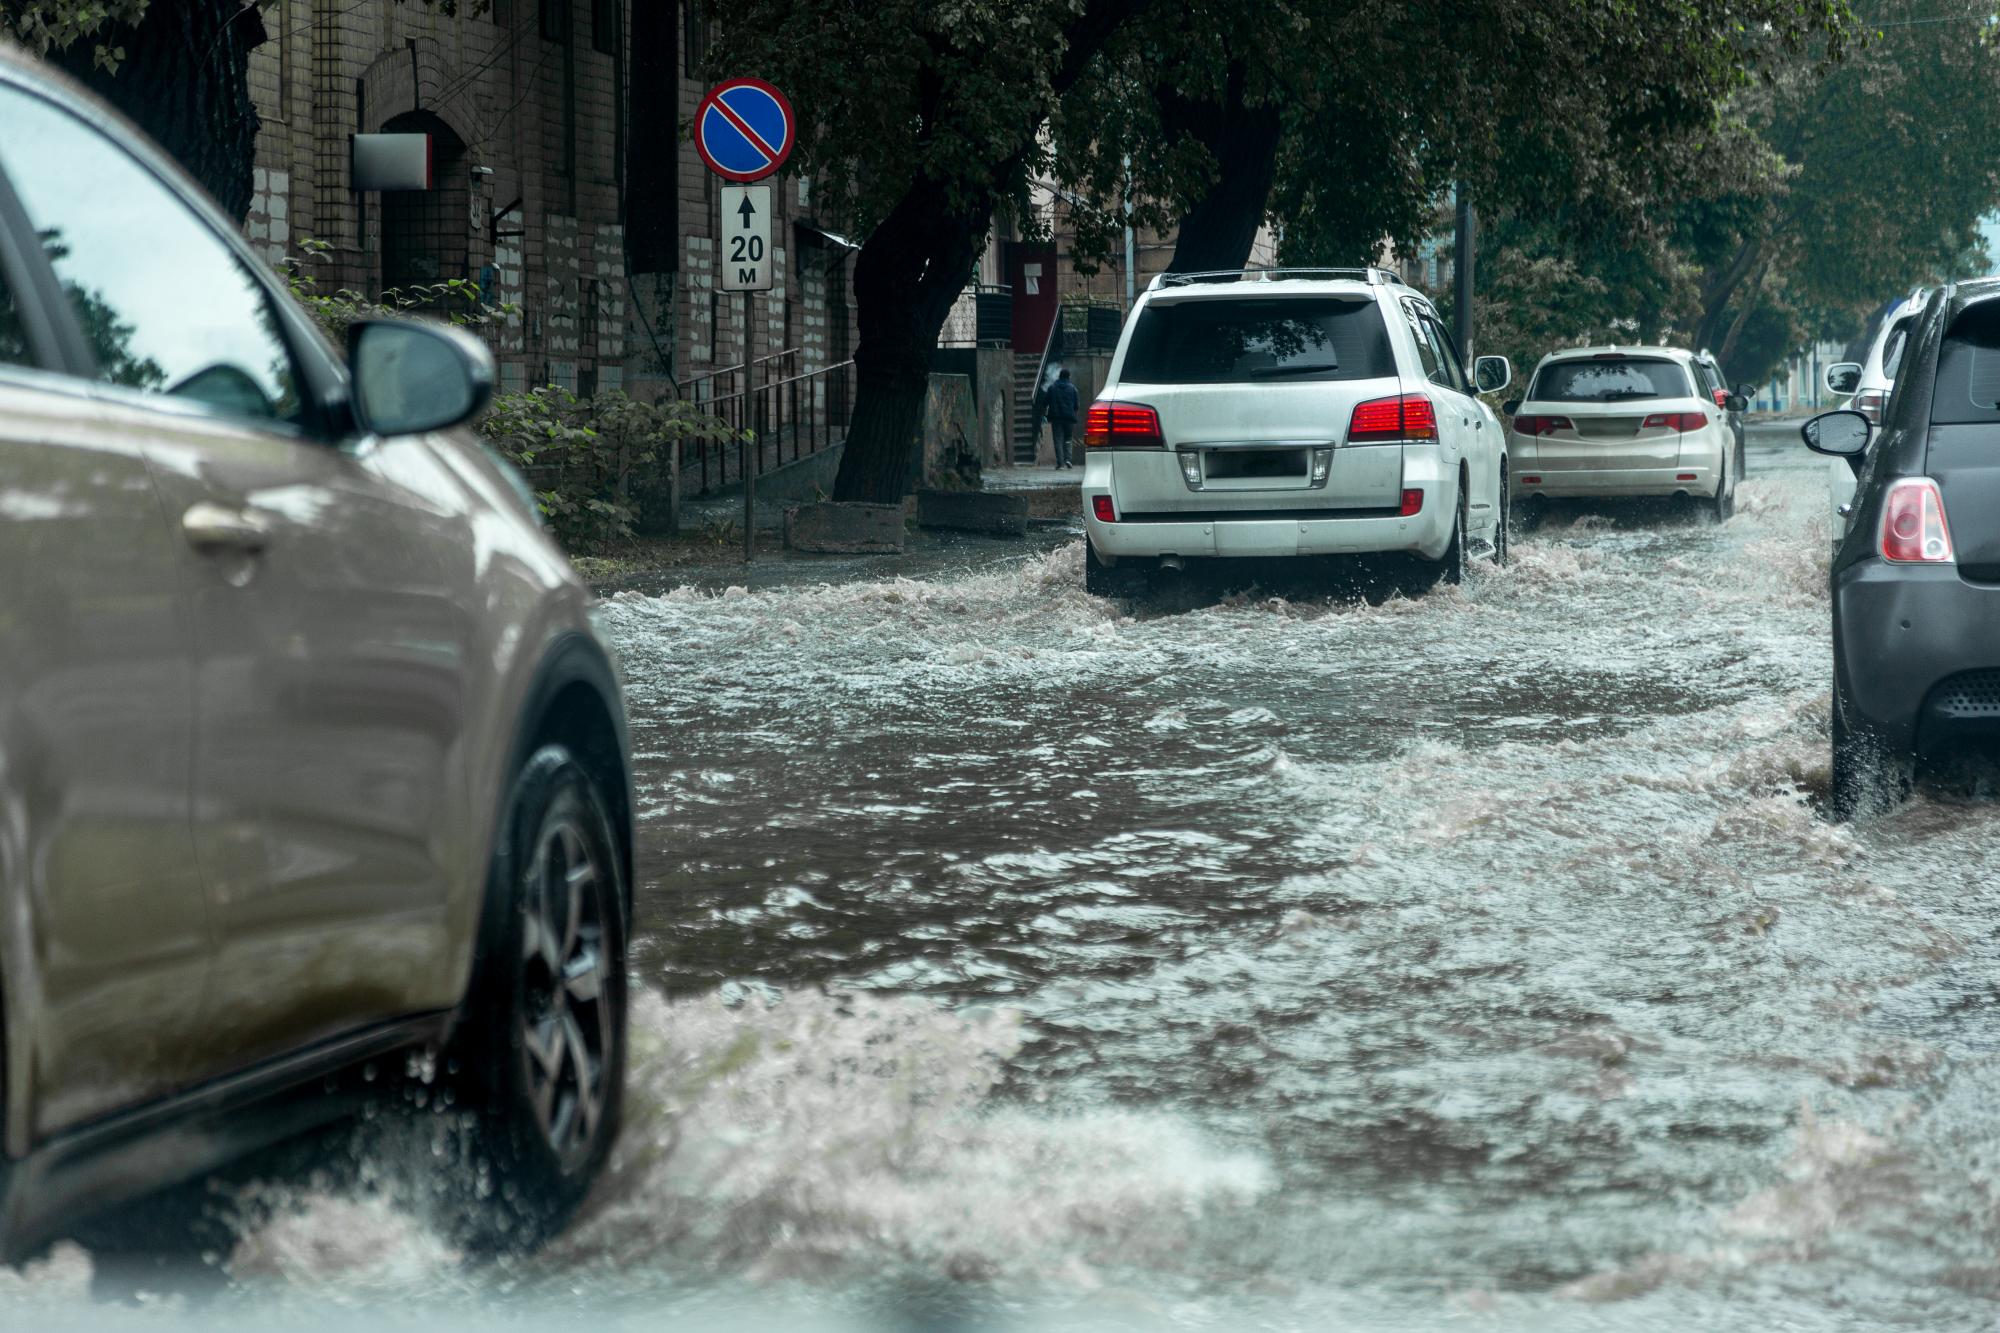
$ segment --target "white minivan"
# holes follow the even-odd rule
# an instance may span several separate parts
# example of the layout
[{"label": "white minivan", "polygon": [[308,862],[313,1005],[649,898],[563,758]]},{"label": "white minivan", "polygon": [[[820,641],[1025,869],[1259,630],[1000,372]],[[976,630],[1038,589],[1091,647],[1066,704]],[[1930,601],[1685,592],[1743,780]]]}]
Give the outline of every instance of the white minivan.
[{"label": "white minivan", "polygon": [[1461,580],[1469,553],[1506,559],[1506,443],[1497,417],[1476,395],[1504,387],[1512,374],[1504,357],[1482,357],[1469,377],[1431,302],[1384,269],[1316,269],[1161,275],[1140,298],[1123,332],[1100,396],[1086,413],[1082,491],[1087,539],[1086,588],[1098,596],[1136,595],[1155,571],[1215,559],[1406,552],[1418,557],[1431,582]]},{"label": "white minivan", "polygon": [[1523,398],[1507,405],[1513,416],[1509,446],[1515,502],[1534,506],[1553,498],[1689,497],[1701,502],[1718,522],[1733,514],[1738,452],[1727,412],[1743,410],[1739,396],[1729,394],[1721,405],[1703,388],[1694,354],[1683,349],[1651,346],[1606,346],[1565,350],[1542,359]]}]

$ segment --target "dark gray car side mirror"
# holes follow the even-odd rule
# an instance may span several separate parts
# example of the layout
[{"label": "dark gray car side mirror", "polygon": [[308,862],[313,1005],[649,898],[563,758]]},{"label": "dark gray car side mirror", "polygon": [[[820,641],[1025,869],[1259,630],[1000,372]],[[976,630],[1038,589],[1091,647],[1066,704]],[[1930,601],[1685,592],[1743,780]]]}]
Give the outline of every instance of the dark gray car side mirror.
[{"label": "dark gray car side mirror", "polygon": [[1742,413],[1748,409],[1748,399],[1746,395],[1739,393],[1728,394],[1725,400],[1725,407],[1727,411],[1734,413]]},{"label": "dark gray car side mirror", "polygon": [[1867,417],[1858,411],[1838,410],[1812,417],[1801,426],[1801,435],[1808,448],[1815,452],[1852,461],[1859,458],[1866,450],[1873,428]]},{"label": "dark gray car side mirror", "polygon": [[460,425],[484,410],[494,393],[496,374],[492,355],[482,342],[461,329],[413,320],[366,320],[349,326],[348,345],[354,412],[363,431],[382,436],[425,433]]},{"label": "dark gray car side mirror", "polygon": [[1519,398],[1504,401],[1502,405],[1502,412],[1510,417],[1517,414],[1523,400]]}]

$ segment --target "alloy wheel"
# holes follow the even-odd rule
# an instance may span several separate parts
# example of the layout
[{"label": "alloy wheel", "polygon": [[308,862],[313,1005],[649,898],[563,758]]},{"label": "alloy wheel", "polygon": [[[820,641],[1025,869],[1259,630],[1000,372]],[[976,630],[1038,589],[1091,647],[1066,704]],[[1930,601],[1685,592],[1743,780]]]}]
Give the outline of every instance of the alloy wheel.
[{"label": "alloy wheel", "polygon": [[609,1001],[602,887],[604,869],[595,862],[594,845],[574,815],[557,810],[543,827],[524,887],[522,1002],[519,1010],[532,1104],[541,1134],[565,1162],[587,1153],[605,1112],[606,1080],[616,1037]]}]

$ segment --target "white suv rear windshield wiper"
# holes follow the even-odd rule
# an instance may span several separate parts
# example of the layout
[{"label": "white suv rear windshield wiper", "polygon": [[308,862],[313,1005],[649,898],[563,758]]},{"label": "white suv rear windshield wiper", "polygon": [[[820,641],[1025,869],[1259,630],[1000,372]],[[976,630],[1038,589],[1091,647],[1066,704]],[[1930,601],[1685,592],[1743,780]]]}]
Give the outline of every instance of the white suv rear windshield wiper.
[{"label": "white suv rear windshield wiper", "polygon": [[1322,372],[1335,371],[1339,369],[1337,362],[1258,367],[1252,369],[1247,373],[1254,378],[1263,378]]}]

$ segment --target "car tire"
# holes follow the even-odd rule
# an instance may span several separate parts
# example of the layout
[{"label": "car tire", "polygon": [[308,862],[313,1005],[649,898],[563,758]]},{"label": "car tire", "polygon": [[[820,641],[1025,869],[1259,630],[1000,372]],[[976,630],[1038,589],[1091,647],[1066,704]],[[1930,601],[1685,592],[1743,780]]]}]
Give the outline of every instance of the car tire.
[{"label": "car tire", "polygon": [[565,1227],[604,1166],[621,1122],[627,1045],[626,958],[629,896],[605,798],[590,774],[563,745],[545,745],[524,764],[510,795],[490,871],[486,917],[465,1015],[447,1064],[469,1122],[477,1196],[464,1208],[462,1241],[474,1253],[517,1252],[535,1248]]},{"label": "car tire", "polygon": [[1141,598],[1149,588],[1145,571],[1128,565],[1109,565],[1102,561],[1090,541],[1086,537],[1085,592],[1092,596],[1117,599]]},{"label": "car tire", "polygon": [[1416,592],[1430,592],[1441,584],[1458,585],[1464,582],[1466,567],[1466,497],[1462,487],[1456,509],[1451,539],[1446,549],[1439,559],[1431,562],[1416,556],[1419,568]]},{"label": "car tire", "polygon": [[1466,574],[1466,544],[1468,495],[1461,479],[1452,537],[1441,563],[1441,581],[1449,585],[1463,584]]},{"label": "car tire", "polygon": [[1504,568],[1510,559],[1511,533],[1513,522],[1511,492],[1504,462],[1500,470],[1497,503],[1498,515],[1494,530],[1493,563],[1496,568]]},{"label": "car tire", "polygon": [[1719,525],[1727,521],[1734,513],[1734,479],[1728,453],[1724,452],[1721,463],[1723,474],[1708,509],[1710,520]]},{"label": "car tire", "polygon": [[1831,755],[1831,812],[1835,821],[1843,822],[1890,810],[1906,796],[1911,785],[1914,765],[1910,757],[1894,754],[1884,741],[1864,727],[1853,727],[1846,721],[1847,705],[1837,681],[1833,692],[1830,729]]}]

